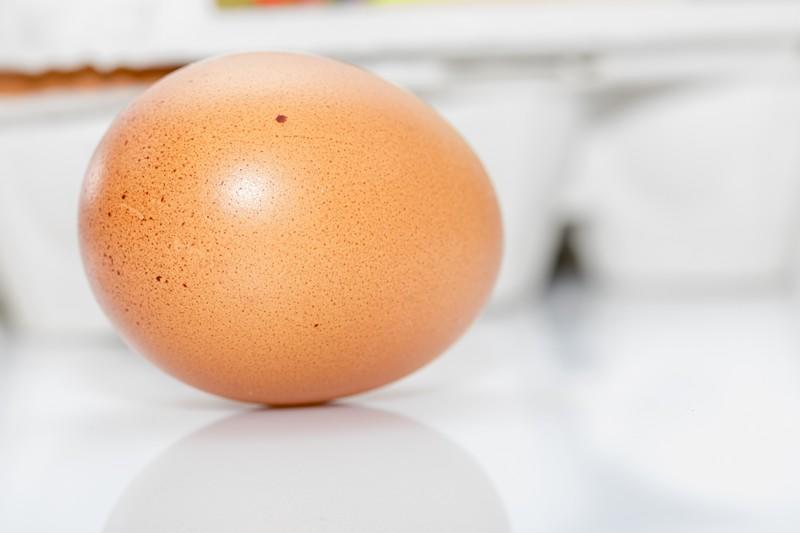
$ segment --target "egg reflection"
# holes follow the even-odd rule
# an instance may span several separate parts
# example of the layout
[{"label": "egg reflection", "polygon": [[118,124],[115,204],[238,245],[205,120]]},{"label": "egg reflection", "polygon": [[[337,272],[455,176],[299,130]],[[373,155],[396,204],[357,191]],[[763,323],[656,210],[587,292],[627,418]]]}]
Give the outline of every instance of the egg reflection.
[{"label": "egg reflection", "polygon": [[196,533],[230,531],[247,532],[416,532],[501,533],[509,530],[507,517],[488,477],[470,456],[443,436],[406,418],[371,409],[342,406],[296,410],[262,410],[243,413],[208,426],[173,445],[152,462],[125,490],[107,522],[105,533],[192,531]]}]

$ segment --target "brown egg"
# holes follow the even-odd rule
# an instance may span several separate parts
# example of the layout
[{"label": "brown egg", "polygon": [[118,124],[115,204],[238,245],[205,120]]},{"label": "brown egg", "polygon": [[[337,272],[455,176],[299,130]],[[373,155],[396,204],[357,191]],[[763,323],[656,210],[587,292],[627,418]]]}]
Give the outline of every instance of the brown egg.
[{"label": "brown egg", "polygon": [[501,227],[495,194],[480,162],[457,132],[418,98],[358,68],[319,57],[278,53],[251,53],[214,58],[180,69],[154,85],[117,117],[94,154],[83,185],[78,220],[84,265],[99,302],[125,340],[175,377],[204,390],[234,399],[271,404],[316,403],[374,388],[406,375],[433,359],[463,332],[487,298],[498,270],[501,247]]}]

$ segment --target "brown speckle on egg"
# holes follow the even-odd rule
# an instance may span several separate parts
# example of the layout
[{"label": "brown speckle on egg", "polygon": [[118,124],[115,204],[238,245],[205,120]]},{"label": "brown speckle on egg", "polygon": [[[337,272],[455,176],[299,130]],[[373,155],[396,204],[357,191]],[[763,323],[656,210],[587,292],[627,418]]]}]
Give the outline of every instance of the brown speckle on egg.
[{"label": "brown speckle on egg", "polygon": [[[130,344],[168,372],[197,387],[230,398],[268,404],[311,404],[361,392],[396,380],[435,358],[465,330],[489,294],[500,259],[501,227],[494,191],[478,159],[454,129],[420,100],[361,69],[319,57],[278,53],[252,53],[219,57],[182,68],[151,87],[117,117],[92,158],[81,198],[79,221],[82,254],[88,277],[101,306]],[[104,254],[113,255],[125,276],[108,267]]]}]

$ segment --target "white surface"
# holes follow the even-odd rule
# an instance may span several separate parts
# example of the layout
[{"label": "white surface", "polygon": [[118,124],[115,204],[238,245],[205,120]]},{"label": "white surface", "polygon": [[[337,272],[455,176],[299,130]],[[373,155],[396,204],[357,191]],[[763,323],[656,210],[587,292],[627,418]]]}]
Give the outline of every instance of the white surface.
[{"label": "white surface", "polygon": [[800,459],[796,451],[800,442],[800,339],[797,332],[798,306],[788,300],[767,296],[722,300],[637,300],[562,291],[551,306],[480,321],[452,350],[426,369],[391,387],[342,402],[338,407],[269,411],[220,400],[183,386],[117,345],[86,347],[18,341],[6,347],[0,365],[0,532],[158,532],[283,531],[288,523],[297,531],[448,531],[524,532],[788,532],[800,528]]}]

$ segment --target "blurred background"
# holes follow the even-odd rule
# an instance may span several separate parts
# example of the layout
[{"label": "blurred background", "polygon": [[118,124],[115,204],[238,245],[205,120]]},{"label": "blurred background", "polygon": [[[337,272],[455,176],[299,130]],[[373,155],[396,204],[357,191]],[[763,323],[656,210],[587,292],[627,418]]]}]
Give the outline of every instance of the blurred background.
[{"label": "blurred background", "polygon": [[[505,260],[492,298],[479,322],[444,358],[409,380],[362,401],[435,428],[470,454],[499,497],[485,513],[469,519],[487,531],[796,531],[800,526],[800,308],[796,296],[800,283],[800,1],[494,1],[88,0],[0,0],[0,451],[5,447],[7,481],[0,481],[0,531],[99,531],[114,510],[109,531],[178,531],[139,495],[118,511],[124,486],[160,449],[238,407],[209,400],[148,368],[121,345],[93,299],[80,264],[76,227],[77,196],[88,159],[114,115],[150,84],[179,66],[213,55],[244,50],[302,50],[358,64],[415,93],[435,107],[462,133],[483,160],[499,194],[505,228]],[[237,444],[241,421],[204,429],[176,446],[190,447],[212,434]],[[348,424],[376,418],[356,411],[341,415]],[[439,474],[465,480],[465,469],[453,464]],[[160,516],[162,530],[130,517]],[[444,517],[435,531],[461,531]],[[371,493],[353,482],[353,502]],[[472,491],[465,503],[487,500],[482,491]],[[431,518],[439,506],[421,505],[421,515]],[[179,507],[210,496],[196,492]],[[248,476],[234,481],[258,492]],[[170,464],[161,474],[181,477]],[[226,497],[240,501],[235,486]],[[374,445],[392,448],[388,437]]]}]

